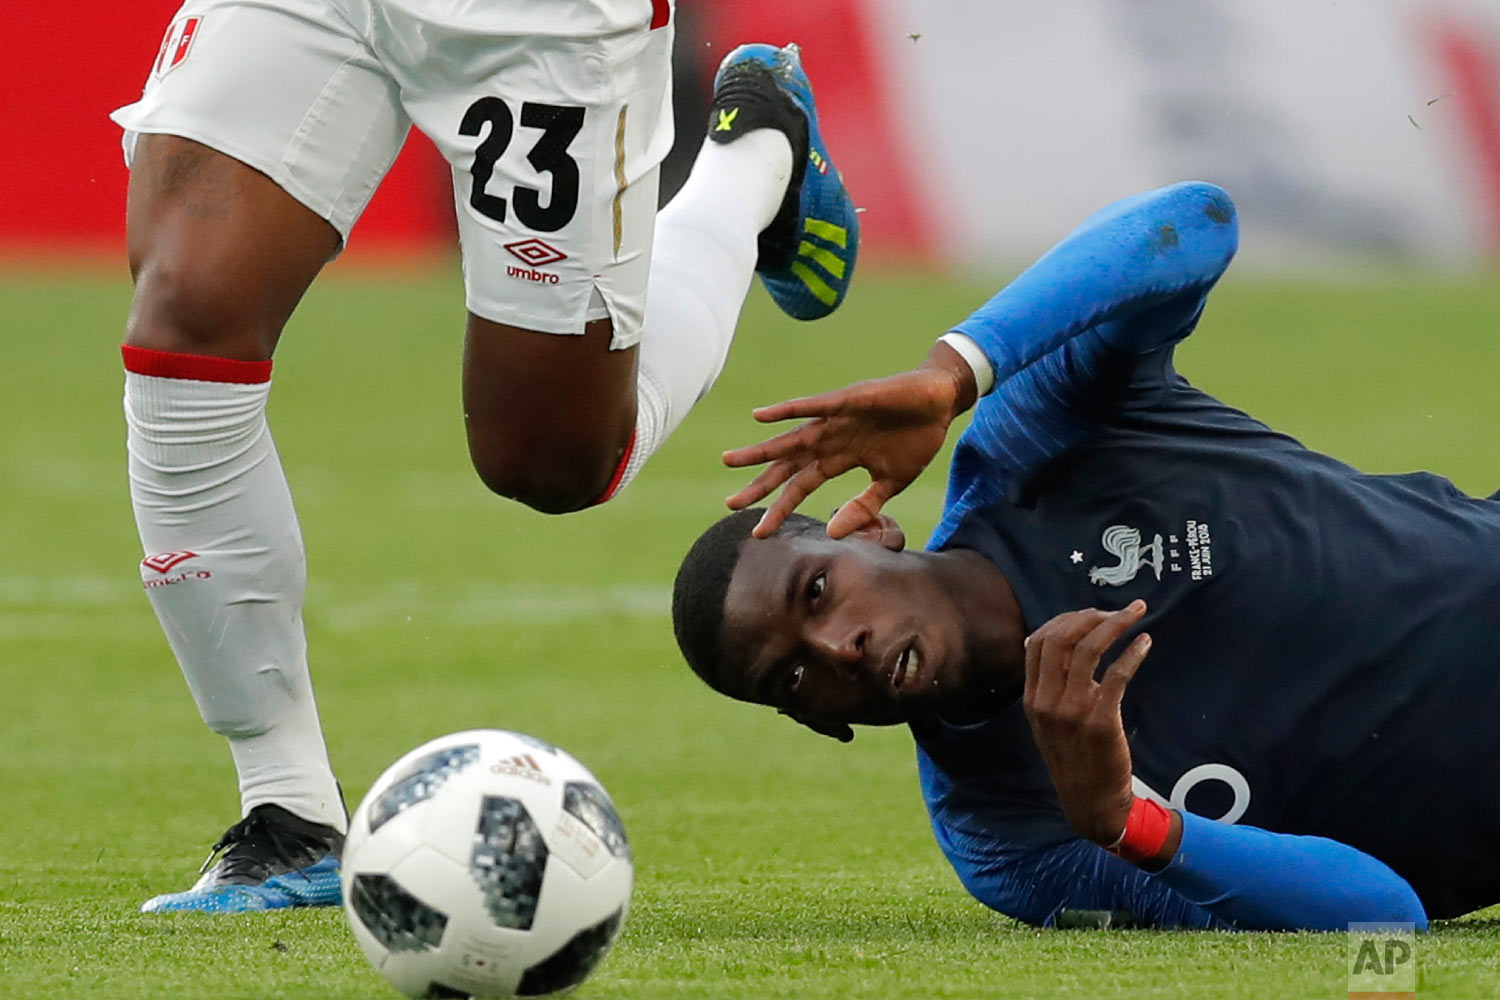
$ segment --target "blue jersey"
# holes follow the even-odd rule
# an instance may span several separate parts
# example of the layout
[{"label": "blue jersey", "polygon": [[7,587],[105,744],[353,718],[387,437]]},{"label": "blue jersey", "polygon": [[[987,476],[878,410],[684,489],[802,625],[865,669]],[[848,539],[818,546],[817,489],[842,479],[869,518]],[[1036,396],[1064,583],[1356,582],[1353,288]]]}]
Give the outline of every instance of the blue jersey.
[{"label": "blue jersey", "polygon": [[[1438,476],[1371,476],[1305,447],[1190,386],[1172,367],[1172,345],[1190,332],[1234,248],[1232,207],[1216,188],[1181,184],[1107,209],[958,329],[976,340],[997,369],[997,389],[983,400],[957,447],[945,516],[929,547],[977,550],[998,566],[1013,587],[1028,630],[1065,611],[1146,601],[1153,649],[1126,693],[1122,709],[1138,789],[1185,812],[1184,849],[1169,871],[1155,878],[1078,838],[1064,819],[1019,704],[980,725],[956,728],[935,720],[914,725],[923,791],[940,844],[969,888],[989,905],[1043,924],[1064,907],[1123,910],[1157,926],[1325,926],[1362,911],[1329,893],[1400,893],[1408,885],[1430,916],[1450,916],[1500,901],[1500,728],[1494,718],[1500,705],[1500,501],[1469,497]],[[1245,873],[1248,855],[1221,871],[1209,843],[1227,837],[1230,852],[1245,848],[1280,878]],[[1292,901],[1274,899],[1302,865],[1306,892]],[[1230,890],[1248,898],[1221,906]]]}]

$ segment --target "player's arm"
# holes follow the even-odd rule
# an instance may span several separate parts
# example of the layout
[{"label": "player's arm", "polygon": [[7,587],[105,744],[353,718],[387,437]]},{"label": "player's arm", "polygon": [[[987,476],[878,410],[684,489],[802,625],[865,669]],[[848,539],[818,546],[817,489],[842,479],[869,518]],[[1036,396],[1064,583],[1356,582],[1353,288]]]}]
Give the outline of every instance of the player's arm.
[{"label": "player's arm", "polygon": [[[915,479],[941,447],[951,422],[986,394],[1085,333],[1104,347],[1139,355],[1182,339],[1192,330],[1208,293],[1237,249],[1238,231],[1233,203],[1221,189],[1204,183],[1184,183],[1128,198],[1101,210],[937,343],[919,368],[831,392],[756,409],[755,418],[763,423],[804,417],[804,425],[759,444],[726,452],[723,460],[732,467],[766,466],[751,483],[728,499],[731,508],[744,509],[786,486],[755,530],[758,537],[768,536],[807,495],[828,479],[860,466],[870,472],[871,484],[830,519],[828,534],[841,538],[873,520],[883,504]],[[1000,391],[981,404],[974,421],[1005,447],[1012,394]],[[1043,381],[1089,376],[1064,363],[1050,367]],[[1049,422],[1045,411],[1031,415],[1041,424]],[[1046,426],[1030,429],[1046,436]],[[1057,395],[1043,385],[1042,395]]]},{"label": "player's arm", "polygon": [[[1067,830],[1056,830],[1057,818],[1008,814],[985,816],[983,829],[968,829],[979,817],[967,817],[968,823],[948,817],[942,809],[933,810],[932,823],[939,845],[966,889],[981,903],[1010,917],[1035,926],[1056,926],[1064,913],[1082,911],[1125,915],[1133,926],[1167,929],[1227,929],[1229,925],[1159,882],[1144,871],[1105,852]],[[1043,834],[1043,843],[1025,843],[1032,834]],[[1001,829],[1008,835],[1002,840],[995,833]]]},{"label": "player's arm", "polygon": [[1124,690],[1150,649],[1150,637],[1143,633],[1128,643],[1098,682],[1094,680],[1102,656],[1142,619],[1145,605],[1138,600],[1119,612],[1077,611],[1057,616],[1027,639],[1024,705],[1035,742],[1046,763],[1066,818],[1082,837],[1149,872],[1158,882],[1222,920],[1240,928],[1341,930],[1352,921],[1428,923],[1425,912],[1412,887],[1384,863],[1347,845],[1324,838],[1273,833],[1253,827],[1219,824],[1133,796],[1130,753],[1119,711]]},{"label": "player's arm", "polygon": [[1145,353],[1184,338],[1192,330],[1208,293],[1230,263],[1238,245],[1237,217],[1232,201],[1222,189],[1202,182],[1185,182],[1126,198],[1099,211],[954,329],[980,349],[994,383],[998,385],[1084,331],[1097,330],[1105,344],[1134,353]]}]

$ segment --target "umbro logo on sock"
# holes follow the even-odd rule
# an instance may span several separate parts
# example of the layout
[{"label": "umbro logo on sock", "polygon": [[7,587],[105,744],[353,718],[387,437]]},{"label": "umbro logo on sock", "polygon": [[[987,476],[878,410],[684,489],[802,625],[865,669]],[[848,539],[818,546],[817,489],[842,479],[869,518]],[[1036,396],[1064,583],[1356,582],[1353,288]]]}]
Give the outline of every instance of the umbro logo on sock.
[{"label": "umbro logo on sock", "polygon": [[549,785],[553,782],[545,774],[535,758],[530,753],[523,753],[497,762],[491,765],[490,769],[492,773],[501,774],[528,779],[544,785]]},{"label": "umbro logo on sock", "polygon": [[141,561],[142,565],[161,574],[165,574],[181,563],[197,557],[197,554],[191,551],[180,551],[148,555]]},{"label": "umbro logo on sock", "polygon": [[185,570],[174,575],[166,575],[174,568],[187,561],[197,558],[197,554],[190,550],[149,555],[141,561],[141,566],[160,575],[153,577],[143,574],[142,586],[146,589],[158,588],[192,580],[203,580],[211,578],[212,574],[209,570]]}]

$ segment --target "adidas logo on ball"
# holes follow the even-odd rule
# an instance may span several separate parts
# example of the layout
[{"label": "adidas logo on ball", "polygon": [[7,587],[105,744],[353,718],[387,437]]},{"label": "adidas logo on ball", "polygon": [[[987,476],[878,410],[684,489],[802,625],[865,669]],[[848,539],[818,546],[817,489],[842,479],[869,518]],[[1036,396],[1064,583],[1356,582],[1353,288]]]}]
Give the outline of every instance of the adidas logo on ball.
[{"label": "adidas logo on ball", "polygon": [[528,779],[543,785],[551,785],[552,781],[542,770],[536,759],[532,755],[523,753],[503,760],[491,765],[490,769],[492,773]]}]

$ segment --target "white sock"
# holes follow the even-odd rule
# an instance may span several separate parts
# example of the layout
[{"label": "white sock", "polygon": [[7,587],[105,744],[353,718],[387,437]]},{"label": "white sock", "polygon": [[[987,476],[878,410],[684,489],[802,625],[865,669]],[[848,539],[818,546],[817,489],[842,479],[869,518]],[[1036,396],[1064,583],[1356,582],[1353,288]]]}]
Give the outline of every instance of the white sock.
[{"label": "white sock", "polygon": [[125,393],[131,498],[146,557],[141,566],[141,579],[206,724],[227,738],[238,774],[243,811],[272,802],[308,820],[346,830],[344,807],[328,760],[308,671],[301,611],[305,589],[305,556],[288,486],[265,420],[270,364],[260,381],[209,381],[159,375],[163,369],[233,370],[240,363],[128,349]]},{"label": "white sock", "polygon": [[783,132],[760,128],[725,146],[705,140],[687,182],[657,218],[646,311],[639,356],[637,429],[634,444],[622,477],[610,496],[624,488],[712,385],[722,369],[754,271],[759,233],[772,222],[783,200],[792,172],[792,149]]}]

